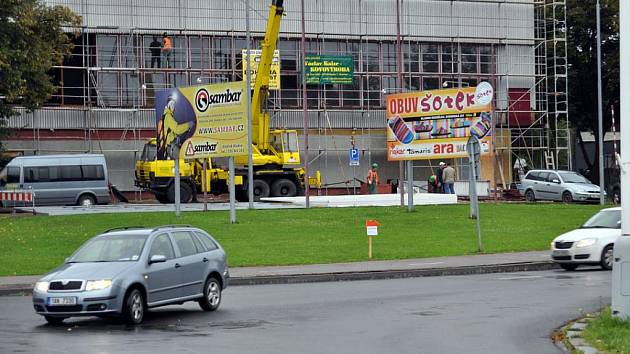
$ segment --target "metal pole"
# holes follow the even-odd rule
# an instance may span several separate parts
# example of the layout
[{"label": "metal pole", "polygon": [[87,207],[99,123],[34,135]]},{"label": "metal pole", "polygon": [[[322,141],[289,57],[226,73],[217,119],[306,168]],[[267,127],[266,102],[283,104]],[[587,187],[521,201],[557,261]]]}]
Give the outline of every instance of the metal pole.
[{"label": "metal pole", "polygon": [[303,116],[304,146],[305,147],[304,156],[305,164],[304,162],[305,180],[304,182],[305,186],[305,207],[309,209],[309,197],[310,189],[308,177],[309,170],[308,165],[309,165],[308,156],[309,147],[308,140],[308,128],[307,99],[306,74],[305,69],[305,30],[305,23],[304,0],[301,0],[301,47],[302,63],[301,67],[302,73],[302,94]]},{"label": "metal pole", "polygon": [[476,179],[477,181],[476,172],[475,160],[473,157],[472,168],[472,172],[473,182],[475,182],[471,185],[472,191],[472,198],[474,199],[475,207],[476,231],[477,235],[478,247],[478,252],[483,252],[483,248],[480,230],[480,224],[479,207],[476,186]]},{"label": "metal pole", "polygon": [[233,224],[236,222],[235,205],[235,176],[234,157],[231,156],[229,159],[229,173],[230,177],[229,188],[230,215],[230,223]]},{"label": "metal pole", "polygon": [[173,145],[172,149],[173,153],[174,163],[174,175],[175,179],[174,183],[175,207],[175,211],[176,217],[180,217],[181,213],[180,188],[180,175],[179,152],[179,148],[177,145]]},{"label": "metal pole", "polygon": [[407,192],[408,196],[407,200],[408,206],[408,211],[411,211],[410,212],[414,210],[413,191],[413,161],[408,159],[407,164]]},{"label": "metal pole", "polygon": [[[626,290],[630,284],[630,278],[626,272],[622,273],[622,269],[627,266],[630,259],[630,222],[624,222],[630,220],[630,183],[630,152],[617,157],[620,161],[621,200],[622,210],[621,236],[615,241],[614,250],[614,255],[612,289],[612,314],[625,320],[630,314],[630,303]],[[622,119],[625,115],[627,118],[630,114],[630,16],[630,1],[619,1],[620,54],[620,69],[619,73],[620,81],[620,142],[630,142],[630,121]]]},{"label": "metal pole", "polygon": [[248,131],[247,135],[248,143],[248,185],[248,209],[254,209],[253,178],[253,153],[252,122],[252,112],[251,89],[251,70],[250,53],[251,49],[250,6],[249,0],[246,0],[246,62],[246,83],[247,91],[246,89],[247,107],[247,121]]},{"label": "metal pole", "polygon": [[[401,46],[400,14],[400,0],[396,0],[396,27],[397,31],[396,46],[397,68],[397,84],[398,88],[403,89],[402,65]],[[404,182],[403,184],[404,176],[404,162],[399,160],[399,181],[400,203],[401,206],[404,206]]]},{"label": "metal pole", "polygon": [[603,142],[604,138],[603,125],[602,98],[602,89],[601,66],[601,46],[600,13],[600,5],[599,0],[597,0],[596,5],[597,38],[596,36],[597,44],[597,75],[598,79],[597,83],[598,97],[598,132],[599,136],[598,141],[599,157],[599,174],[600,196],[600,204],[605,205],[604,188],[604,159]]},{"label": "metal pole", "polygon": [[204,158],[203,161],[203,170],[202,177],[203,179],[202,184],[204,201],[204,205],[203,212],[207,211],[207,197],[208,183],[207,178],[208,158]]}]

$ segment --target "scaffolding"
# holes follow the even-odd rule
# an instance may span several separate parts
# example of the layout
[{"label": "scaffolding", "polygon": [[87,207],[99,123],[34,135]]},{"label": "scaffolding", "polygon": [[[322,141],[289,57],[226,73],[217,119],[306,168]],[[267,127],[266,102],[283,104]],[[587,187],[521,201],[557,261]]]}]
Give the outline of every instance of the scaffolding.
[{"label": "scaffolding", "polygon": [[[315,168],[332,170],[345,159],[352,136],[356,138],[365,166],[385,159],[384,128],[385,94],[397,89],[412,90],[437,89],[448,83],[457,86],[475,85],[480,81],[489,81],[497,88],[495,141],[496,159],[495,179],[506,187],[513,181],[513,161],[523,159],[532,167],[546,167],[551,160],[554,168],[571,169],[571,148],[567,103],[566,0],[445,1],[437,0],[401,0],[403,15],[398,18],[379,1],[361,0],[326,1],[310,0],[306,4],[307,53],[349,55],[354,58],[356,79],[354,85],[310,87],[308,93],[309,124],[315,134],[312,155],[305,158],[316,164]],[[100,145],[102,131],[119,131],[118,140],[129,150],[140,150],[144,138],[154,129],[154,91],[164,88],[212,83],[242,79],[241,50],[244,46],[244,1],[165,1],[159,5],[137,0],[117,0],[105,5],[96,0],[47,0],[50,5],[67,5],[85,17],[74,58],[53,69],[60,89],[45,109],[38,111],[38,129],[53,126],[46,114],[51,111],[81,112],[83,122],[65,119],[54,125],[84,131],[86,150],[108,150]],[[301,61],[297,25],[300,4],[286,1],[287,14],[279,45],[282,67],[282,91],[272,91],[269,105],[274,126],[301,129]],[[173,37],[174,65],[170,68],[153,68],[148,47],[152,36],[160,36],[166,31]],[[254,13],[253,49],[262,37],[268,0],[252,0]],[[398,20],[402,23],[404,87],[398,88],[394,26]],[[414,161],[414,175],[421,180],[433,169],[435,161]],[[348,166],[337,166],[341,171],[325,183],[347,189]],[[164,20],[162,28],[147,25],[146,13],[172,13],[174,17]],[[461,178],[466,178],[466,164],[454,161]],[[39,129],[33,136],[33,150],[41,149]],[[17,118],[14,126],[22,126]]]}]

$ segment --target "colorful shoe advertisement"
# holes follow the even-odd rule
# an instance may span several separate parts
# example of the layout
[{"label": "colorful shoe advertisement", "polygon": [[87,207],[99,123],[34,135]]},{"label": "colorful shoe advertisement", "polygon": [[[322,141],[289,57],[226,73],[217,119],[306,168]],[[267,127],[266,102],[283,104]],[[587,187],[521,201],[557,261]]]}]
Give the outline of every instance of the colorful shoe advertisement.
[{"label": "colorful shoe advertisement", "polygon": [[247,132],[245,86],[243,81],[233,82],[209,85],[175,88],[156,92],[156,117],[158,152],[158,159],[171,158],[172,147],[179,147],[180,159],[191,159],[247,155]]},{"label": "colorful shoe advertisement", "polygon": [[494,97],[494,90],[488,82],[481,82],[475,87],[470,87],[427,91],[409,92],[386,95],[386,104],[388,161],[467,157],[466,142],[471,135],[479,138],[482,146],[482,154],[490,153],[492,143],[493,113],[492,101]]}]

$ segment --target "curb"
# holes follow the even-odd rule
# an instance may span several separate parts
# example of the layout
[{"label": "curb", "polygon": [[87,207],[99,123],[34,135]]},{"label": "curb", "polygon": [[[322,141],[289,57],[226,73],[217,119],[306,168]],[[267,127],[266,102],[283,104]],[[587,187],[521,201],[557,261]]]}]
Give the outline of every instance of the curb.
[{"label": "curb", "polygon": [[593,319],[587,316],[573,321],[561,328],[562,331],[566,334],[564,338],[560,343],[564,346],[565,353],[572,353],[577,352],[587,354],[599,354],[600,352],[583,339],[581,333],[588,324],[588,322]]},{"label": "curb", "polygon": [[[345,281],[395,279],[421,277],[452,276],[483,274],[549,270],[559,268],[556,264],[549,261],[533,262],[511,263],[492,265],[471,266],[398,270],[371,271],[361,272],[340,272],[313,274],[280,275],[240,277],[230,278],[229,286],[257,285],[288,284]],[[9,296],[13,295],[24,296],[31,295],[33,284],[16,284],[8,286],[0,287],[0,296]]]}]

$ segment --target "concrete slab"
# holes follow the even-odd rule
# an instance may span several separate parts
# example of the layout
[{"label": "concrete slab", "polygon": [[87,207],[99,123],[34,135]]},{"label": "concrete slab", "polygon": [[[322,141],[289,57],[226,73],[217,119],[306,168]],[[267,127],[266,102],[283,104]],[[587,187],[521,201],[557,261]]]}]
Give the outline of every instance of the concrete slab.
[{"label": "concrete slab", "polygon": [[[370,195],[349,195],[327,196],[310,196],[309,201],[310,205],[314,207],[347,207],[370,206],[396,206],[400,205],[400,194],[372,194]],[[457,195],[449,194],[440,194],[416,193],[413,197],[413,205],[457,204]],[[301,206],[305,206],[305,197],[272,197],[268,198],[261,198],[262,202],[285,203]],[[404,199],[407,205],[407,195],[405,194]]]}]

